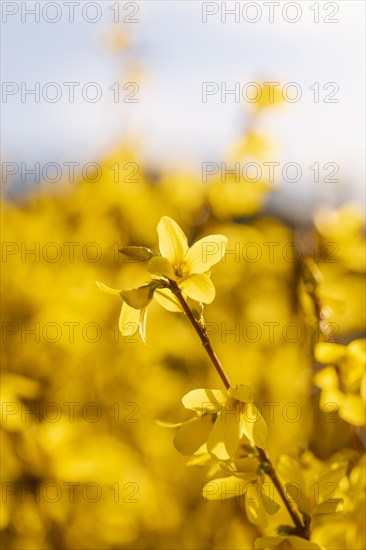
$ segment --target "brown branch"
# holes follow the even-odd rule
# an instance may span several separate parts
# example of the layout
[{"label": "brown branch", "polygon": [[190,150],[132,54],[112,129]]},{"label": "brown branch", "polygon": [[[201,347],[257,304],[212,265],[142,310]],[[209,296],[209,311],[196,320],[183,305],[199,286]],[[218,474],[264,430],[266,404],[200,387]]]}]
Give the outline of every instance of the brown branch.
[{"label": "brown branch", "polygon": [[[180,289],[175,281],[169,280],[169,287],[171,292],[175,295],[194,328],[214,366],[226,388],[229,389],[231,384],[227,375],[218,357],[213,349],[207,333],[194,316],[182,294]],[[268,453],[266,450],[256,446],[256,449],[262,462],[265,467],[265,472],[270,478],[277,490],[295,526],[294,534],[306,539],[310,538],[309,526],[304,524],[292,503],[287,496]]]},{"label": "brown branch", "polygon": [[181,292],[176,282],[174,281],[170,281],[170,289],[177,298],[179,302],[190,321],[197,333],[205,349],[217,371],[227,390],[231,385],[231,384],[225,371],[212,347],[209,339],[206,333],[196,319],[190,309],[187,303],[183,297]]}]

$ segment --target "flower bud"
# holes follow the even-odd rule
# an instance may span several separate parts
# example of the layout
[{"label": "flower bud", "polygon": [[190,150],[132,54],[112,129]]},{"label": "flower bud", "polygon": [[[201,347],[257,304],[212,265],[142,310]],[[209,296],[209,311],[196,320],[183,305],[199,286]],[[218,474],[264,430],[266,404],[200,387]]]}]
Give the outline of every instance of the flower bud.
[{"label": "flower bud", "polygon": [[120,253],[129,258],[138,262],[144,262],[149,260],[153,257],[158,255],[157,253],[149,248],[141,246],[133,245],[127,245],[118,250]]}]

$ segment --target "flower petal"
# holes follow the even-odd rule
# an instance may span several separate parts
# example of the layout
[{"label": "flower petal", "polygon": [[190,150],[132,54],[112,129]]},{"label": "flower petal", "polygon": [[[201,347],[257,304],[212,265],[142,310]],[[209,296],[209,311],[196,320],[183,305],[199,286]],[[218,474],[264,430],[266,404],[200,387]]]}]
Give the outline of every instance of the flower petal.
[{"label": "flower petal", "polygon": [[101,291],[106,293],[112,295],[120,296],[120,290],[111,288],[104,284],[98,281],[95,281],[95,283]]},{"label": "flower petal", "polygon": [[347,346],[333,343],[321,342],[315,346],[315,356],[316,360],[322,363],[327,364],[337,362],[345,356],[347,352]]},{"label": "flower petal", "polygon": [[227,477],[214,479],[206,483],[203,488],[202,495],[204,499],[212,501],[212,500],[225,502],[229,498],[235,498],[238,500],[245,497],[245,490],[248,482],[241,480],[234,476],[229,476]]},{"label": "flower petal", "polygon": [[165,216],[160,219],[157,229],[159,240],[159,247],[161,255],[169,260],[172,265],[178,265],[183,259],[188,249],[188,245],[187,238],[182,230],[176,222],[169,217]]},{"label": "flower petal", "polygon": [[252,442],[257,446],[261,448],[265,448],[268,432],[268,428],[266,423],[263,417],[256,407],[253,403],[248,403],[245,407],[242,413],[242,429],[244,433],[248,438]]},{"label": "flower petal", "polygon": [[143,342],[146,344],[146,326],[147,312],[147,308],[140,310],[139,329],[139,331]]},{"label": "flower petal", "polygon": [[248,385],[238,384],[234,386],[231,386],[228,390],[228,394],[232,397],[243,403],[252,402],[253,400],[253,388]]},{"label": "flower petal", "polygon": [[232,409],[224,409],[223,411],[216,420],[213,428],[207,442],[208,451],[217,458],[222,460],[226,460],[234,456],[239,444],[242,434],[239,409],[236,407]]},{"label": "flower petal", "polygon": [[176,428],[181,427],[184,423],[185,422],[174,423],[162,421],[158,419],[156,419],[155,422],[158,426],[166,428]]},{"label": "flower petal", "polygon": [[246,457],[244,458],[235,459],[227,463],[222,463],[221,466],[224,470],[228,471],[230,474],[234,473],[238,477],[242,479],[254,481],[258,479],[258,471],[259,463],[257,458],[251,457]]},{"label": "flower petal", "polygon": [[365,422],[365,407],[363,399],[360,395],[348,394],[344,397],[342,405],[339,411],[339,416],[347,422],[356,426],[364,426]]},{"label": "flower petal", "polygon": [[150,283],[139,288],[135,289],[121,291],[120,294],[123,300],[131,307],[140,310],[147,307],[151,301],[154,293],[154,289]]},{"label": "flower petal", "polygon": [[265,509],[268,514],[272,515],[278,512],[281,508],[279,504],[264,492],[266,489],[266,484],[263,485],[262,488],[261,498]]},{"label": "flower petal", "polygon": [[140,317],[140,311],[136,309],[131,307],[124,302],[122,306],[121,311],[119,318],[119,329],[123,336],[130,336],[134,334],[138,331],[139,327]]},{"label": "flower petal", "polygon": [[192,275],[187,278],[179,283],[179,286],[184,293],[191,298],[199,302],[207,303],[211,303],[215,297],[215,289],[214,285],[208,275],[204,274],[198,274],[196,275]]},{"label": "flower petal", "polygon": [[186,464],[187,466],[196,465],[206,465],[212,462],[212,458],[207,451],[203,450],[205,449],[205,445],[202,446],[202,447],[195,452],[195,454],[188,458]]},{"label": "flower petal", "polygon": [[[253,524],[258,526],[265,527],[268,525],[268,521],[266,511],[261,498],[261,487],[256,483],[248,486],[245,496],[245,503],[246,513],[249,521]],[[251,491],[252,487],[255,490]]]},{"label": "flower petal", "polygon": [[329,389],[338,388],[338,376],[336,371],[334,367],[329,366],[322,369],[315,374],[314,378],[314,382],[319,388],[324,389]]},{"label": "flower petal", "polygon": [[333,498],[328,501],[325,501],[317,505],[315,509],[313,510],[312,514],[313,516],[326,514],[330,514],[334,513],[338,511],[342,511],[343,507],[343,499],[335,499]]},{"label": "flower petal", "polygon": [[179,303],[176,297],[172,294],[170,290],[166,289],[160,289],[155,291],[154,296],[157,302],[163,307],[169,311],[174,312],[183,312],[182,308]]},{"label": "flower petal", "polygon": [[312,505],[307,494],[305,477],[301,468],[297,462],[292,458],[286,455],[281,455],[277,464],[277,470],[283,483],[286,485],[286,490],[290,498],[296,501],[297,506],[301,512],[309,514],[312,512]]},{"label": "flower petal", "polygon": [[150,260],[147,269],[152,274],[160,276],[164,276],[172,280],[176,280],[176,278],[173,267],[169,260],[166,257],[156,256]]},{"label": "flower petal", "polygon": [[228,239],[222,235],[211,235],[201,239],[192,245],[192,246],[188,251],[185,258],[187,272],[192,274],[197,273],[197,274],[204,273],[210,270],[211,267],[220,261],[225,254]]},{"label": "flower petal", "polygon": [[210,418],[195,417],[182,424],[182,425],[177,432],[174,439],[174,446],[182,455],[191,455],[201,447],[206,441],[212,428],[213,424]]},{"label": "flower petal", "polygon": [[204,389],[196,389],[189,392],[183,396],[182,401],[183,404],[186,409],[209,413],[216,413],[220,412],[221,405],[225,403],[227,398],[225,392],[220,390]]}]

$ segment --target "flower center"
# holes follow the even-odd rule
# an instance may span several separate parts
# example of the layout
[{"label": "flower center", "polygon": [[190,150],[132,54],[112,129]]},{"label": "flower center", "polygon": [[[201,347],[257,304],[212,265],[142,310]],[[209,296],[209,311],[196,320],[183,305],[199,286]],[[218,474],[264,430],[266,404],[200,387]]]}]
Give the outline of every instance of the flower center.
[{"label": "flower center", "polygon": [[174,271],[176,276],[182,278],[184,276],[185,266],[186,268],[186,263],[187,262],[183,261],[181,263],[175,266],[174,267]]}]

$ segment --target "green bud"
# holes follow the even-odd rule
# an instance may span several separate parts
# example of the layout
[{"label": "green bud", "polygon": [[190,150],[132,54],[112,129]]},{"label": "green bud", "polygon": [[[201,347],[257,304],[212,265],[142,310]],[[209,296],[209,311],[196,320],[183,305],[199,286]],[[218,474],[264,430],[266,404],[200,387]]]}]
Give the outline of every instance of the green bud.
[{"label": "green bud", "polygon": [[157,253],[149,248],[141,246],[133,245],[128,245],[118,250],[120,253],[129,258],[138,262],[144,262],[149,260],[153,257],[158,255]]},{"label": "green bud", "polygon": [[283,524],[278,526],[277,531],[279,536],[285,536],[292,535],[296,533],[296,528],[292,526]]}]

